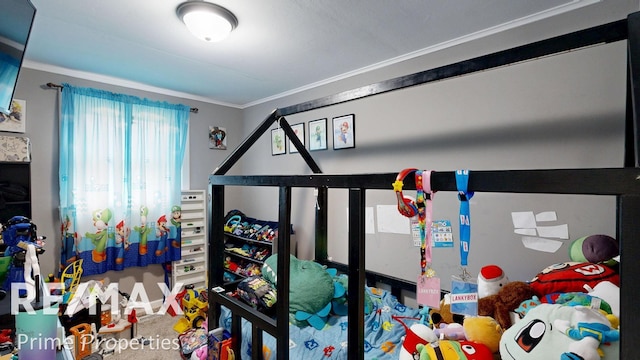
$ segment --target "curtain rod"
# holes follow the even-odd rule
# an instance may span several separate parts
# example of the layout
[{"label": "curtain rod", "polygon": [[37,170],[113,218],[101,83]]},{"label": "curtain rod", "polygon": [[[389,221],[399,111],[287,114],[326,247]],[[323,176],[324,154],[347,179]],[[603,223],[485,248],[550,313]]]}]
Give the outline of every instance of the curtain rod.
[{"label": "curtain rod", "polygon": [[[52,83],[50,82],[46,84],[47,87],[52,88],[56,88],[61,90],[65,87],[63,85]],[[198,108],[190,107],[190,112],[194,113],[198,113],[199,109]]]}]

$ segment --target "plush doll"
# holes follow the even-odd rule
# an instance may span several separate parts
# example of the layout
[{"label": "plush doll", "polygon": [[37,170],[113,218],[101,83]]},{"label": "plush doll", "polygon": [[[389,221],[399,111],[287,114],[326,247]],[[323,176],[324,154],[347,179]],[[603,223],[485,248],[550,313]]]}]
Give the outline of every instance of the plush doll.
[{"label": "plush doll", "polygon": [[463,328],[466,340],[468,340],[472,342],[484,344],[492,353],[497,353],[499,350],[499,346],[503,331],[502,327],[492,317],[486,316],[467,316],[464,321]]},{"label": "plush doll", "polygon": [[620,315],[620,287],[609,281],[603,281],[592,287],[587,285],[584,286],[585,291],[587,291],[589,295],[597,297],[604,300],[610,305],[611,309],[611,313],[617,317],[621,316]]},{"label": "plush doll", "polygon": [[606,265],[602,263],[581,262],[566,262],[562,263],[557,263],[547,267],[535,276],[529,283],[534,290],[536,295],[542,300],[545,296],[549,294],[569,292],[577,292],[584,291],[584,285],[594,287],[599,283],[603,281],[608,281],[618,286],[620,282],[619,278],[619,274],[615,268]]},{"label": "plush doll", "polygon": [[[320,330],[324,327],[331,309],[332,299],[344,296],[344,287],[335,287],[333,277],[324,266],[316,262],[309,260],[300,260],[290,254],[290,286],[289,301],[290,321],[299,326],[304,326],[311,325]],[[277,253],[268,258],[263,265],[262,272],[263,278],[277,286]],[[336,289],[342,288],[342,292],[336,293]]]},{"label": "plush doll", "polygon": [[414,360],[416,355],[421,352],[417,349],[417,345],[431,343],[438,341],[438,338],[435,334],[434,330],[429,327],[422,322],[418,322],[408,327],[402,322],[401,323],[407,332],[403,340],[398,359],[401,360]]},{"label": "plush doll", "polygon": [[478,297],[481,298],[492,295],[497,294],[500,288],[510,281],[500,266],[494,265],[488,265],[481,268],[477,279],[478,293]]},{"label": "plush doll", "polygon": [[519,307],[523,301],[530,299],[535,295],[533,290],[528,283],[520,281],[514,281],[506,284],[501,288],[497,294],[478,299],[478,315],[483,316],[492,316],[505,331],[512,325],[512,321],[510,313]]},{"label": "plush doll", "polygon": [[611,328],[608,323],[604,323],[601,319],[596,317],[600,314],[589,308],[582,306],[575,306],[575,312],[570,320],[556,319],[552,322],[556,330],[562,332],[575,341],[570,344],[568,348],[567,355],[574,354],[585,360],[600,360],[600,355],[598,351],[600,344],[619,341],[619,331]]},{"label": "plush doll", "polygon": [[439,309],[430,309],[429,315],[434,326],[438,327],[442,324],[446,324],[457,323],[462,325],[464,319],[464,315],[455,314],[451,313],[450,297],[449,294],[446,294],[439,304]]},{"label": "plush doll", "polygon": [[591,307],[593,308],[597,308],[603,311],[608,314],[611,314],[612,312],[611,306],[604,300],[588,294],[581,292],[569,292],[560,294],[554,303],[570,306],[578,306],[578,305]]},{"label": "plush doll", "polygon": [[441,340],[464,340],[466,339],[463,326],[457,323],[446,324],[441,322],[439,326],[434,331],[436,336]]},{"label": "plush doll", "polygon": [[524,300],[514,311],[518,316],[520,318],[524,317],[529,310],[534,307],[542,303],[542,302],[538,297],[534,295],[531,299]]},{"label": "plush doll", "polygon": [[594,263],[605,262],[609,263],[615,256],[619,255],[619,245],[617,240],[607,235],[591,235],[582,237],[573,241],[569,248],[569,256],[572,261],[579,262],[589,262]]},{"label": "plush doll", "polygon": [[492,353],[485,345],[464,340],[460,341],[448,340],[442,340],[433,343],[425,344],[419,344],[415,347],[419,354],[419,360],[493,360],[494,358]]},{"label": "plush doll", "polygon": [[[603,360],[619,359],[619,341],[615,340],[617,335],[608,326],[608,321],[600,312],[584,307],[576,307],[542,303],[528,311],[525,317],[504,332],[500,342],[500,354],[502,359],[532,360],[545,359],[553,360],[570,359],[600,360],[601,355]],[[604,343],[594,339],[585,339],[588,333],[599,336],[603,340],[612,342]],[[598,354],[601,349],[602,355]]]}]

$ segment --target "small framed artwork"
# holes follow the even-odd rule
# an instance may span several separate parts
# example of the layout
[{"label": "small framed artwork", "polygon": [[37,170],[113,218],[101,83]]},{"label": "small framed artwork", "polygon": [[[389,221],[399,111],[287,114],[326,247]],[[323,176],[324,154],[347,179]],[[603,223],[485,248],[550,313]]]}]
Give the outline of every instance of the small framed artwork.
[{"label": "small framed artwork", "polygon": [[333,118],[333,148],[338,149],[355,148],[355,114],[350,114]]},{"label": "small framed artwork", "polygon": [[309,129],[309,151],[323,150],[327,150],[327,118],[317,119],[319,120],[310,121],[308,125]]},{"label": "small framed artwork", "polygon": [[283,128],[271,129],[271,149],[272,155],[280,155],[285,153],[286,149],[285,134]]},{"label": "small framed artwork", "polygon": [[226,132],[226,128],[219,127],[215,126],[209,126],[209,148],[212,149],[226,150],[227,148]]},{"label": "small framed artwork", "polygon": [[[304,147],[305,143],[305,127],[304,123],[301,123],[297,124],[291,125],[291,127],[294,132],[297,136],[298,138],[301,142]],[[289,141],[289,153],[298,153],[298,151],[291,141]]]},{"label": "small framed artwork", "polygon": [[25,133],[26,129],[26,101],[24,100],[13,99],[10,110],[10,114],[5,114],[0,112],[0,131],[23,133]]}]

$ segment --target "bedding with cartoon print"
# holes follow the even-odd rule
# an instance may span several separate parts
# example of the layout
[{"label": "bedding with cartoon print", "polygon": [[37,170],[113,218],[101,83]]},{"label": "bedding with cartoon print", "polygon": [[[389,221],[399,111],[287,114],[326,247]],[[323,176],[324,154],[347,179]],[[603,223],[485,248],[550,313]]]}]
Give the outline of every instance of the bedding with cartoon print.
[{"label": "bedding with cartoon print", "polygon": [[[372,301],[372,311],[364,317],[365,345],[364,350],[366,359],[397,359],[406,332],[402,324],[393,318],[395,316],[399,317],[420,318],[419,310],[404,305],[386,290],[366,286],[365,291]],[[289,326],[290,338],[289,358],[294,359],[347,359],[347,334],[348,316],[331,316],[321,331],[311,326],[301,327],[291,324]],[[242,319],[242,330],[241,359],[251,359],[251,325]],[[276,359],[276,340],[270,335],[264,332],[263,341],[263,351],[264,359]],[[231,313],[227,308],[222,307],[220,322],[220,326],[230,330],[231,324]]]}]

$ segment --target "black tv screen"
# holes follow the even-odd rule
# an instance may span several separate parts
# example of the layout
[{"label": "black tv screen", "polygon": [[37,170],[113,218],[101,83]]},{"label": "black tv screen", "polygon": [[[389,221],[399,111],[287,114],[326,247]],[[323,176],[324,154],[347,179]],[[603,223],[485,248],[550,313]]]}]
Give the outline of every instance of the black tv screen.
[{"label": "black tv screen", "polygon": [[2,19],[0,22],[0,112],[7,114],[11,113],[11,105],[17,82],[36,11],[30,0],[0,0],[0,14],[2,14]]}]

